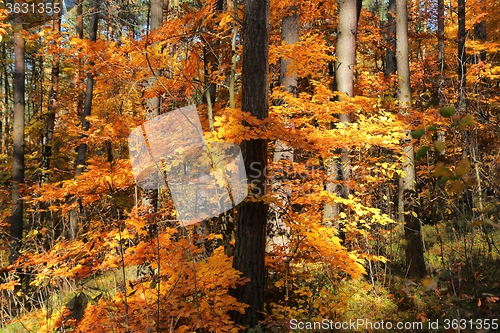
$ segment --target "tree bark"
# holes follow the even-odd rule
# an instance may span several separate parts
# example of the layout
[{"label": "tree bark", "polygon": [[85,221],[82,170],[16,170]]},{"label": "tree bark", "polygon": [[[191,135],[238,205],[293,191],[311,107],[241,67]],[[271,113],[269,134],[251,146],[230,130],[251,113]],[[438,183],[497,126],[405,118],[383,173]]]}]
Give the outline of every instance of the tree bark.
[{"label": "tree bark", "polygon": [[[9,98],[10,92],[9,77],[6,63],[3,63],[4,67],[4,73],[3,71],[4,79],[4,99],[5,111],[2,116],[2,149],[1,153],[8,154],[9,130],[10,132],[9,121]],[[5,43],[2,43],[2,55],[5,57],[2,59],[8,59],[6,55]]]},{"label": "tree bark", "polygon": [[10,93],[9,88],[9,75],[7,69],[8,67],[5,61],[8,57],[6,52],[5,43],[2,43],[1,47],[2,71],[0,78],[0,84],[3,84],[4,93],[2,102],[0,100],[2,111],[0,117],[0,154],[8,154],[9,124],[9,97]]},{"label": "tree bark", "polygon": [[[94,78],[90,70],[87,73],[87,78],[85,95],[84,104],[84,110],[81,121],[83,133],[89,131],[90,124],[87,118],[91,114],[93,94],[94,84]],[[92,20],[90,30],[89,40],[92,42],[96,42],[97,38],[97,32],[99,16],[98,10],[99,10],[99,0],[94,0],[93,7]],[[77,149],[78,154],[76,161],[76,176],[82,175],[86,158],[87,144],[82,142]],[[89,60],[89,67],[93,68],[94,62]]]},{"label": "tree bark", "polygon": [[[474,35],[475,39],[480,41],[484,43],[485,42],[486,42],[487,35],[486,22],[483,18],[481,21],[474,26]],[[479,53],[479,60],[481,61],[485,61],[486,59],[486,51],[482,49]],[[479,0],[480,4],[486,2],[483,0]],[[486,7],[482,7],[482,11],[486,11]]]},{"label": "tree bark", "polygon": [[[81,125],[83,133],[82,138],[86,136],[85,132],[89,131],[90,124],[87,118],[91,115],[94,83],[94,78],[92,73],[88,70],[85,93],[85,98],[83,104],[83,113],[81,119]],[[85,166],[87,148],[87,144],[84,142],[77,147],[77,152],[75,176],[79,176],[83,173]],[[96,42],[99,17],[99,0],[94,0],[93,5],[92,19],[89,36],[89,40],[92,42]],[[76,208],[70,212],[70,225],[69,236],[71,239],[75,238],[78,228],[78,223],[79,215]],[[89,66],[91,69],[94,65],[94,62],[89,61]]]},{"label": "tree bark", "polygon": [[444,0],[438,0],[438,11],[437,26],[438,48],[438,60],[439,70],[442,76],[443,74],[445,62],[444,64],[444,57],[445,53],[444,52],[445,48],[444,41],[444,28],[445,20],[444,22],[445,16],[444,18],[445,13],[444,8]]},{"label": "tree bark", "polygon": [[[299,19],[296,7],[290,7],[291,14],[282,19],[282,41],[286,44],[294,44],[299,42]],[[296,94],[297,87],[298,83],[298,78],[296,74],[290,71],[291,59],[281,59],[280,76],[280,83],[289,93]]]},{"label": "tree bark", "polygon": [[[163,0],[150,0],[150,12],[149,31],[154,31],[161,26],[163,19]],[[157,212],[158,200],[158,190],[144,190],[142,193],[141,203],[143,208],[145,208],[146,212],[151,214]],[[146,100],[146,104],[147,110],[146,117],[147,121],[161,114],[161,101],[160,97],[156,95]],[[160,74],[160,70],[156,69],[153,69],[152,76],[148,81],[148,88],[154,88],[157,82],[157,78]],[[152,219],[153,215],[150,216]]]},{"label": "tree bark", "polygon": [[[49,92],[48,105],[48,112],[46,122],[46,127],[43,138],[42,147],[42,170],[40,180],[41,183],[47,182],[48,177],[47,172],[50,167],[50,163],[52,152],[52,143],[56,116],[56,112],[58,105],[59,76],[60,70],[60,55],[58,51],[53,54],[51,76],[51,87]],[[61,13],[53,13],[53,32],[59,34],[61,27]]]},{"label": "tree bark", "polygon": [[24,125],[25,103],[25,43],[23,35],[22,37],[23,21],[22,16],[18,15],[13,19],[14,31],[14,77],[13,81],[14,97],[13,122],[13,155],[12,178],[12,210],[10,232],[11,243],[10,254],[10,263],[14,262],[19,256],[19,251],[22,245],[23,225],[23,203],[21,191],[21,187],[24,182]]},{"label": "tree bark", "polygon": [[[282,218],[280,206],[273,203],[269,207],[268,236],[268,246],[272,245],[285,246],[289,240],[289,230]],[[286,44],[294,44],[299,42],[299,18],[296,6],[289,7],[291,14],[286,13],[287,16],[282,19],[282,41]],[[297,74],[291,71],[291,60],[286,58],[282,58],[280,66],[280,84],[289,94],[297,95],[298,79]],[[288,161],[290,166],[294,160],[294,152],[293,147],[291,147],[281,140],[276,140],[273,155],[273,162]],[[289,190],[283,186],[281,181],[273,177],[272,182],[272,189],[273,195],[278,201],[282,200],[285,201],[291,194]],[[285,119],[285,126],[289,127],[294,125]]]},{"label": "tree bark", "polygon": [[389,0],[387,16],[387,41],[389,46],[386,50],[386,64],[384,73],[385,77],[389,77],[392,74],[396,73],[397,68],[396,57],[396,37],[395,39],[396,34],[395,13],[395,9],[396,5],[395,0]]},{"label": "tree bark", "polygon": [[[267,212],[267,205],[259,198],[266,193],[267,141],[262,139],[253,139],[242,142],[241,147],[249,183],[254,186],[250,194],[251,200],[242,202],[238,209],[236,227],[236,240],[233,267],[241,272],[244,277],[250,278],[250,282],[236,288],[235,295],[238,301],[249,305],[244,314],[237,312],[233,313],[233,319],[235,323],[250,327],[256,326],[261,318],[264,307],[264,290],[265,270],[264,261],[265,251]],[[244,14],[242,35],[243,43],[242,68],[242,111],[246,111],[260,119],[267,118],[268,114],[268,79],[269,19],[269,0],[244,0]]]},{"label": "tree bark", "polygon": [[[338,0],[338,9],[339,13],[338,18],[336,53],[335,71],[335,89],[339,92],[344,94],[349,98],[354,96],[354,68],[356,60],[356,39],[358,22],[362,5],[362,1],[342,0]],[[348,197],[350,191],[348,182],[350,177],[349,158],[347,148],[342,148],[340,152],[340,159],[332,159],[327,162],[327,178],[334,179],[344,182],[342,186],[329,181],[326,185],[326,189],[328,193],[335,193],[343,197]],[[324,208],[323,218],[327,223],[334,219],[339,213],[339,205],[327,203]],[[350,123],[350,114],[339,114],[339,120],[344,123]],[[341,230],[340,237],[344,240],[345,234]],[[336,126],[332,122],[331,127]]]},{"label": "tree bark", "polygon": [[[399,221],[404,222],[405,228],[406,252],[406,265],[407,275],[412,278],[419,278],[425,275],[425,264],[423,254],[423,247],[420,222],[413,214],[417,211],[416,198],[416,182],[415,163],[413,147],[410,142],[411,137],[408,132],[408,139],[403,144],[403,165],[404,177],[400,178],[399,189]],[[404,116],[408,115],[412,100],[411,95],[408,38],[408,29],[407,0],[396,0],[396,49],[398,80],[398,96],[400,108],[400,113]]]},{"label": "tree bark", "polygon": [[466,108],[466,53],[465,45],[466,39],[465,14],[465,0],[458,0],[458,63],[458,67],[457,71],[458,75],[458,100],[457,111],[462,114],[465,112]]}]

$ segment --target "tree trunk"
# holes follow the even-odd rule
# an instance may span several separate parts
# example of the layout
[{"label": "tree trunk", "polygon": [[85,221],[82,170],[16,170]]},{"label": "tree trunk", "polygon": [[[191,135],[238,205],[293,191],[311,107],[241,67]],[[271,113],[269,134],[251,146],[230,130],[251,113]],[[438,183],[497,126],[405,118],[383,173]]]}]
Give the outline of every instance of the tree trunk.
[{"label": "tree trunk", "polygon": [[[286,44],[294,44],[299,42],[299,19],[296,7],[290,7],[291,15],[285,17],[282,21],[282,41]],[[296,74],[290,71],[291,59],[281,59],[280,76],[280,83],[289,93],[296,94],[297,87],[298,83],[298,79]]]},{"label": "tree trunk", "polygon": [[[272,245],[285,246],[288,242],[288,237],[289,231],[283,219],[279,205],[271,204],[269,210],[268,237],[268,245]],[[287,15],[282,21],[282,41],[286,44],[294,44],[299,42],[299,18],[297,14],[297,8],[293,6],[289,8],[291,15]],[[290,71],[291,60],[282,57],[280,71],[280,85],[291,94],[296,96],[298,83],[298,78],[296,73]],[[293,148],[289,146],[284,142],[280,140],[276,140],[273,156],[273,162],[279,162],[283,160],[287,161],[292,165],[294,158],[294,153]],[[278,199],[278,203],[281,200],[285,201],[291,194],[289,190],[283,186],[280,180],[273,178],[272,181],[273,196]],[[291,126],[293,125],[285,120],[286,126]]]},{"label": "tree trunk", "polygon": [[[59,84],[60,62],[60,56],[59,52],[55,52],[53,55],[51,75],[51,84],[48,101],[48,111],[46,123],[46,129],[43,137],[42,148],[42,170],[40,180],[41,183],[47,182],[47,173],[50,167],[50,161],[52,153],[52,143],[54,131],[56,112],[58,105],[58,92]],[[53,32],[59,34],[61,26],[61,13],[53,13]]]},{"label": "tree trunk", "polygon": [[25,42],[22,33],[22,29],[23,19],[19,15],[14,17],[13,23],[14,33],[14,77],[13,81],[14,97],[13,124],[13,154],[12,177],[12,209],[10,233],[11,240],[10,261],[12,264],[19,256],[19,251],[22,245],[23,225],[23,203],[21,191],[21,186],[24,182],[24,125],[25,103]]},{"label": "tree trunk", "polygon": [[[481,21],[474,26],[474,35],[475,39],[482,42],[486,42],[487,35],[486,22],[483,18]],[[479,60],[481,61],[485,61],[486,59],[486,52],[485,50],[481,50],[479,54]],[[486,1],[484,0],[479,0],[480,3],[484,3]],[[481,9],[485,12],[486,12],[486,8],[482,7]]]},{"label": "tree trunk", "polygon": [[[399,189],[399,221],[404,222],[405,228],[406,252],[406,263],[407,275],[412,278],[419,278],[425,275],[425,264],[423,254],[423,247],[420,222],[414,215],[417,209],[416,200],[416,181],[415,164],[413,147],[410,142],[411,138],[408,132],[408,140],[403,143],[403,155],[404,159],[403,164],[404,177],[400,178]],[[411,104],[410,72],[409,63],[408,30],[407,0],[396,0],[396,49],[398,80],[398,96],[400,107],[400,113],[404,116],[408,115]]]},{"label": "tree trunk", "polygon": [[[89,131],[90,124],[87,118],[91,115],[94,83],[94,78],[90,70],[87,73],[87,78],[84,103],[83,108],[84,108],[81,121],[83,134],[82,133],[82,138],[86,136],[85,132]],[[99,16],[99,0],[94,0],[93,5],[92,19],[89,36],[89,40],[92,42],[96,42]],[[87,145],[86,143],[81,143],[77,149],[76,169],[75,174],[77,177],[83,173],[86,159]],[[78,215],[77,209],[73,209],[70,213],[70,238],[75,238],[78,228]],[[94,62],[89,61],[89,67],[91,68],[94,66]]]},{"label": "tree trunk", "polygon": [[[335,71],[335,89],[350,98],[354,96],[354,68],[356,60],[356,37],[359,18],[362,5],[362,1],[342,0],[338,0],[338,7],[339,14],[338,19],[336,53]],[[335,193],[343,197],[348,197],[350,191],[348,181],[349,183],[350,174],[348,150],[344,148],[340,150],[341,158],[327,161],[327,178],[334,179],[344,182],[342,186],[329,181],[326,185],[326,189],[328,193]],[[327,203],[324,208],[323,218],[327,222],[333,220],[339,213],[339,205]],[[350,122],[350,114],[340,114],[339,118],[341,122],[346,123]],[[344,233],[340,232],[341,239],[345,238]],[[332,123],[331,126],[336,126]]]},{"label": "tree trunk", "polygon": [[464,113],[466,109],[466,51],[465,46],[466,38],[465,15],[465,0],[458,0],[458,63],[458,102],[457,109],[460,114]]},{"label": "tree trunk", "polygon": [[[265,251],[267,212],[267,205],[260,198],[266,191],[267,143],[264,139],[254,139],[241,142],[241,147],[249,183],[255,186],[250,194],[253,200],[245,201],[240,204],[237,215],[235,252],[233,264],[234,268],[242,272],[242,276],[250,278],[250,282],[236,288],[235,295],[238,301],[249,305],[244,314],[237,312],[233,313],[233,319],[236,323],[249,327],[254,327],[262,317],[262,312],[264,308],[264,290],[265,270],[264,261]],[[245,0],[242,36],[243,44],[242,67],[242,111],[246,111],[260,119],[267,118],[268,114],[268,81],[269,17],[269,0]]]},{"label": "tree trunk", "polygon": [[438,61],[439,69],[442,76],[444,69],[444,57],[445,53],[444,52],[445,48],[444,41],[445,16],[444,7],[444,0],[438,0],[438,11],[437,26],[438,48]]},{"label": "tree trunk", "polygon": [[[2,144],[2,149],[1,153],[8,154],[9,130],[10,130],[9,125],[9,100],[10,92],[9,77],[7,67],[4,63],[4,97],[5,111],[2,116],[2,140],[1,138]],[[2,59],[7,59],[5,47],[5,43],[2,43],[2,55],[5,57]]]},{"label": "tree trunk", "polygon": [[389,46],[386,50],[386,64],[384,73],[385,77],[389,77],[392,74],[396,73],[397,68],[396,57],[396,37],[395,39],[396,34],[395,13],[396,5],[395,0],[389,0],[387,16],[387,41]]},{"label": "tree trunk", "polygon": [[[93,94],[94,82],[94,78],[90,70],[87,73],[87,78],[85,94],[84,105],[84,110],[81,121],[83,133],[89,131],[90,124],[87,118],[91,114]],[[99,0],[94,0],[94,6],[92,16],[92,23],[91,23],[89,39],[92,42],[96,42],[97,38],[97,33],[99,14],[98,12],[99,8]],[[78,153],[76,163],[76,176],[80,176],[83,172],[86,159],[87,143],[81,143],[77,150]],[[94,61],[89,61],[89,66],[91,69],[94,65]]]},{"label": "tree trunk", "polygon": [[[150,13],[149,30],[154,31],[161,26],[163,18],[163,0],[150,0]],[[158,190],[144,190],[142,194],[141,202],[147,213],[154,213],[157,211],[158,199]],[[146,118],[148,120],[152,119],[160,114],[161,104],[160,96],[154,96],[146,100],[146,105],[147,109]],[[148,87],[153,88],[156,84],[157,78],[160,74],[160,70],[154,69],[154,72],[151,73],[152,77],[148,81]]]}]

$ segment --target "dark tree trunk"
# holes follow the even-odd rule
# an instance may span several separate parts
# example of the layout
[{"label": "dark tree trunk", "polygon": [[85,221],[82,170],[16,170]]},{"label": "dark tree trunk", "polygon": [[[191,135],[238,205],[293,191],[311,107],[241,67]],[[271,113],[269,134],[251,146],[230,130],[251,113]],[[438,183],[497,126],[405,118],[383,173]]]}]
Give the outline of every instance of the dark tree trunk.
[{"label": "dark tree trunk", "polygon": [[[85,93],[85,98],[83,104],[83,113],[81,119],[81,125],[83,133],[82,137],[86,136],[85,132],[89,131],[90,124],[87,119],[91,114],[93,94],[94,84],[94,78],[90,70],[87,73],[87,77]],[[93,4],[92,19],[90,29],[89,40],[94,43],[97,39],[97,33],[99,17],[99,0],[94,0]],[[87,143],[81,143],[77,148],[76,168],[75,175],[78,176],[83,173],[85,166],[87,147]],[[76,208],[70,212],[70,238],[74,238],[78,230],[78,223],[79,215]],[[89,61],[89,67],[93,67],[95,62]]]},{"label": "dark tree trunk", "polygon": [[438,0],[438,11],[437,26],[438,48],[438,61],[439,69],[442,76],[444,69],[444,26],[445,23],[444,18],[445,20],[444,14],[445,16],[444,7],[444,0]]},{"label": "dark tree trunk", "polygon": [[396,5],[395,0],[389,0],[387,16],[387,36],[386,36],[388,44],[388,48],[386,50],[386,64],[384,73],[385,77],[389,77],[392,74],[396,73],[397,68],[396,57],[396,37],[395,39],[396,34],[395,13]]},{"label": "dark tree trunk", "polygon": [[[2,116],[2,149],[1,153],[8,154],[9,130],[10,130],[9,125],[9,100],[10,92],[9,77],[6,63],[4,65],[4,97],[5,111]],[[5,43],[2,43],[2,53],[4,57],[3,59],[7,59],[5,47]]]},{"label": "dark tree trunk", "polygon": [[10,93],[9,86],[9,81],[8,66],[5,62],[8,57],[6,52],[5,43],[2,43],[1,49],[2,69],[3,67],[2,74],[0,78],[0,84],[3,84],[4,92],[3,99],[0,103],[2,104],[2,111],[0,119],[0,154],[8,154],[9,122],[9,97]]},{"label": "dark tree trunk", "polygon": [[[486,22],[483,18],[479,23],[475,24],[474,29],[474,35],[475,39],[482,42],[486,42],[487,35]],[[481,50],[479,54],[479,60],[481,61],[485,61],[486,59],[486,52],[485,50]],[[482,11],[486,12],[486,8],[484,3],[481,9]],[[485,2],[485,0],[479,0],[480,4]]]},{"label": "dark tree trunk", "polygon": [[[59,53],[54,53],[53,55],[51,75],[51,87],[49,92],[48,105],[48,111],[46,123],[46,128],[43,139],[42,154],[42,171],[40,179],[41,183],[47,182],[47,172],[50,167],[50,161],[52,153],[52,143],[56,116],[56,112],[58,105],[58,92],[59,84],[60,62],[60,57]],[[60,13],[53,13],[53,31],[60,34],[61,22],[61,17]]]},{"label": "dark tree trunk", "polygon": [[[90,124],[87,118],[91,114],[93,94],[94,84],[94,78],[90,70],[87,73],[87,78],[85,95],[84,104],[84,110],[81,121],[82,125],[82,129],[85,133],[89,130]],[[92,18],[92,23],[91,23],[89,39],[92,42],[96,42],[97,38],[97,33],[99,14],[98,12],[99,8],[99,0],[94,0]],[[87,144],[85,143],[81,143],[77,150],[78,153],[76,163],[76,175],[82,175],[86,158]],[[95,62],[89,61],[89,67],[93,67]]]},{"label": "dark tree trunk", "polygon": [[25,103],[25,42],[22,33],[22,27],[23,21],[20,16],[16,16],[13,21],[15,29],[14,36],[14,76],[13,80],[14,98],[13,125],[13,155],[12,178],[12,209],[10,233],[11,240],[10,261],[12,264],[19,256],[19,251],[22,245],[23,225],[23,203],[21,191],[21,186],[24,182],[24,125]]},{"label": "dark tree trunk", "polygon": [[[267,213],[267,205],[261,200],[242,202],[238,209],[236,227],[236,239],[235,252],[233,264],[234,268],[242,272],[243,276],[250,278],[250,282],[236,288],[235,293],[237,300],[249,305],[244,314],[237,312],[233,314],[233,318],[236,323],[251,327],[256,326],[261,318],[264,307],[264,291],[265,269],[264,265]],[[248,112],[260,119],[266,118],[268,114],[268,74],[269,0],[244,0],[244,15],[242,35],[243,43],[242,68],[242,110]],[[255,185],[250,195],[255,200],[266,193],[267,141],[260,139],[254,139],[243,142],[241,146],[249,183]]]},{"label": "dark tree trunk", "polygon": [[466,14],[465,7],[465,0],[458,0],[458,63],[458,70],[457,68],[458,76],[458,111],[463,114],[466,108],[466,50],[465,46],[466,38],[465,15]]}]

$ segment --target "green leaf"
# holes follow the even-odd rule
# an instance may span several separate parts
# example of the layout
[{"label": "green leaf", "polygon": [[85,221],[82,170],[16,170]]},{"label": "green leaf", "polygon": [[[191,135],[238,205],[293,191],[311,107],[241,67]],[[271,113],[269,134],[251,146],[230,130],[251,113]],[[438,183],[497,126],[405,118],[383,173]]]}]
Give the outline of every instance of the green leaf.
[{"label": "green leaf", "polygon": [[419,160],[424,156],[425,156],[428,150],[429,150],[429,146],[421,146],[418,150],[416,155],[416,159]]},{"label": "green leaf", "polygon": [[474,120],[473,116],[469,115],[467,115],[463,117],[460,122],[461,127],[465,128],[466,127],[471,126],[475,124],[475,120]]},{"label": "green leaf", "polygon": [[444,142],[443,142],[439,140],[438,140],[434,142],[434,146],[437,151],[441,153],[443,150],[444,152],[445,146]]},{"label": "green leaf", "polygon": [[429,126],[428,126],[427,130],[430,131],[434,132],[438,130],[437,129],[436,126],[432,125],[431,125]]},{"label": "green leaf", "polygon": [[425,134],[425,130],[423,129],[419,129],[417,130],[411,131],[411,136],[414,138],[419,138]]},{"label": "green leaf", "polygon": [[472,227],[479,226],[484,224],[484,221],[479,219],[474,219],[470,225]]},{"label": "green leaf", "polygon": [[442,177],[438,180],[438,184],[442,184],[441,185],[446,183],[449,179],[448,177]]},{"label": "green leaf", "polygon": [[446,118],[448,118],[454,115],[456,111],[455,107],[450,106],[448,107],[444,107],[440,109],[440,115]]}]

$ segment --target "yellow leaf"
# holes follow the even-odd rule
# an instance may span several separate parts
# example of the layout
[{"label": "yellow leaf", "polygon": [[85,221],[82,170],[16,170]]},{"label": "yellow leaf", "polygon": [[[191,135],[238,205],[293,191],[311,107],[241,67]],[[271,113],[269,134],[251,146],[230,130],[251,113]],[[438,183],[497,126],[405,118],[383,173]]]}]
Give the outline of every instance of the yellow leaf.
[{"label": "yellow leaf", "polygon": [[464,188],[464,187],[463,183],[459,180],[455,181],[454,180],[450,188],[450,192],[455,193],[461,192]]},{"label": "yellow leaf", "polygon": [[453,174],[450,170],[445,167],[444,163],[440,162],[435,168],[432,174],[433,177],[444,177],[448,178],[453,176]]},{"label": "yellow leaf", "polygon": [[466,158],[460,162],[459,163],[455,171],[456,175],[461,176],[466,174],[470,169],[471,165],[468,159]]}]

